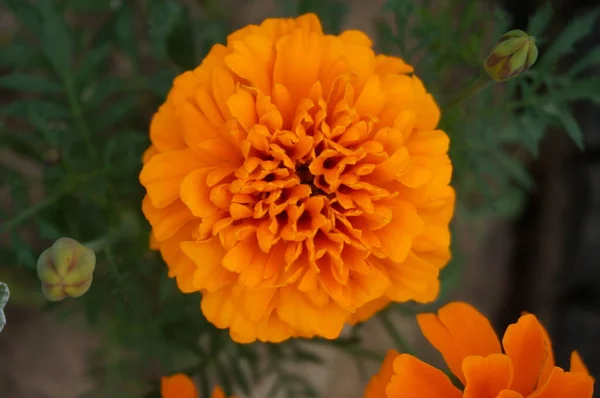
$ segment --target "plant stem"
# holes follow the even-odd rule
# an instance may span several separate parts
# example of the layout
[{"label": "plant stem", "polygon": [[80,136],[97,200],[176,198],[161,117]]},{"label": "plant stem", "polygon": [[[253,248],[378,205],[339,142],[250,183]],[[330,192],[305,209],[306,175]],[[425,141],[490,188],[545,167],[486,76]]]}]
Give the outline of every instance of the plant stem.
[{"label": "plant stem", "polygon": [[0,233],[11,230],[37,213],[43,209],[53,204],[56,200],[62,196],[65,192],[61,190],[56,192],[50,196],[49,196],[29,207],[17,215],[0,226]]},{"label": "plant stem", "polygon": [[390,336],[393,340],[398,350],[403,353],[412,354],[412,351],[409,344],[404,338],[396,329],[391,321],[389,317],[388,311],[383,311],[378,314],[378,317],[384,327]]},{"label": "plant stem", "polygon": [[444,111],[446,111],[465,101],[476,94],[483,89],[489,86],[493,81],[486,75],[480,74],[475,81],[464,90],[458,93],[454,98],[444,105]]},{"label": "plant stem", "polygon": [[91,133],[85,121],[83,111],[80,103],[77,97],[75,87],[71,76],[67,74],[64,78],[64,83],[68,98],[69,105],[74,119],[78,129],[87,147],[89,153],[92,158],[96,158],[97,152],[91,138]]}]

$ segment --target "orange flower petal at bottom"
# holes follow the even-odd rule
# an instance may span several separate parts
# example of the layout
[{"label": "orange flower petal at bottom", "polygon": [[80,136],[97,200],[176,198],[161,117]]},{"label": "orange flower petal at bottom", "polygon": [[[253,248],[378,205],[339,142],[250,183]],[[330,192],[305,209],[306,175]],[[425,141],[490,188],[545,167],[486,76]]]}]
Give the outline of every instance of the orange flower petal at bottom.
[{"label": "orange flower petal at bottom", "polygon": [[465,303],[459,302],[453,302],[443,307],[438,311],[438,315],[432,314],[418,314],[417,319],[422,332],[427,339],[442,355],[451,371],[464,383],[465,379],[462,369],[463,359],[470,355],[474,355],[486,357],[491,354],[501,353],[500,343],[489,321],[473,307]]},{"label": "orange flower petal at bottom", "polygon": [[456,388],[444,373],[437,369],[408,354],[400,354],[394,361],[393,366],[394,374],[389,385],[386,387],[386,397],[391,398],[458,398],[462,397],[462,392]]},{"label": "orange flower petal at bottom", "polygon": [[386,396],[385,393],[387,387],[394,373],[393,365],[396,358],[399,355],[397,351],[393,350],[389,350],[387,353],[385,358],[378,373],[372,377],[364,392],[364,398],[381,398]]},{"label": "orange flower petal at bottom", "polygon": [[514,377],[510,389],[518,392],[525,396],[531,394],[536,387],[540,379],[545,362],[550,358],[549,352],[550,348],[545,342],[545,336],[543,328],[535,316],[531,314],[521,316],[518,322],[509,326],[506,331],[503,338],[503,344],[505,352],[511,359],[514,370]]},{"label": "orange flower petal at bottom", "polygon": [[513,370],[510,358],[502,354],[491,354],[486,358],[478,356],[469,356],[463,360],[462,367],[466,380],[466,386],[464,392],[464,398],[495,398],[502,391],[509,387],[513,378]]},{"label": "orange flower petal at bottom", "polygon": [[531,394],[528,398],[592,398],[594,387],[594,381],[592,377],[584,373],[580,373],[566,372],[555,366],[546,384],[538,389],[535,393]]},{"label": "orange flower petal at bottom", "polygon": [[571,354],[570,361],[570,372],[577,373],[582,373],[589,374],[589,372],[581,357],[577,351],[573,351]]},{"label": "orange flower petal at bottom", "polygon": [[179,373],[168,377],[163,377],[161,381],[161,394],[162,398],[198,398],[198,392],[194,383],[187,375]]},{"label": "orange flower petal at bottom", "polygon": [[495,397],[498,398],[523,398],[523,397],[520,393],[510,390],[503,390]]}]

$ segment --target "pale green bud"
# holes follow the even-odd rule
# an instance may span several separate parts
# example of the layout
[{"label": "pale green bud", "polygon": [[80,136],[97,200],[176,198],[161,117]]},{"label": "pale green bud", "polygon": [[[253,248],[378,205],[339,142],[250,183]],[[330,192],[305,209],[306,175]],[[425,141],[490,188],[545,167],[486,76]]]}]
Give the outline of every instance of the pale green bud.
[{"label": "pale green bud", "polygon": [[96,259],[94,251],[71,238],[61,237],[51,247],[47,249],[40,255],[37,265],[37,271],[42,287],[42,292],[47,299],[53,301],[59,301],[67,297],[79,297],[86,293],[92,282]]},{"label": "pale green bud", "polygon": [[5,283],[1,282],[0,283],[0,332],[1,332],[6,324],[6,318],[4,312],[4,308],[8,301],[10,296],[10,292],[8,287]]},{"label": "pale green bud", "polygon": [[512,30],[501,37],[493,50],[489,55],[484,62],[484,69],[493,80],[500,81],[504,81],[517,76],[531,67],[535,62],[538,56],[538,50],[535,44],[535,38],[520,30]]}]

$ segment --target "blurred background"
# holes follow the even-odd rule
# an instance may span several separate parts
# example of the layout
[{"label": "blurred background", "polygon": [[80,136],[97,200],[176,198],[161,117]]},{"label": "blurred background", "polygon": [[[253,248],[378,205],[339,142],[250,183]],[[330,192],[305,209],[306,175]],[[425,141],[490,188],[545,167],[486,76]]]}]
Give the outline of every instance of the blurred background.
[{"label": "blurred background", "polygon": [[[490,214],[478,217],[464,217],[457,211],[454,240],[461,253],[462,264],[456,285],[447,298],[466,300],[489,316],[497,330],[503,330],[524,311],[536,313],[551,334],[558,365],[566,367],[571,350],[578,350],[596,379],[600,378],[600,110],[597,103],[580,101],[574,103],[572,110],[583,132],[585,151],[580,151],[561,128],[550,129],[541,143],[538,158],[527,158],[526,164],[533,180],[533,187],[524,197],[519,210],[509,217]],[[41,309],[40,297],[29,293],[37,288],[36,282],[22,275],[9,252],[15,248],[15,238],[5,231],[0,236],[0,280],[17,287],[6,310],[8,324],[0,336],[0,398],[76,398],[91,386],[89,351],[102,344],[101,338],[80,319],[71,317],[62,319]],[[203,31],[207,38],[199,44],[201,54],[215,41],[220,40],[230,28],[258,22],[267,17],[279,14],[295,2],[265,0],[188,1],[200,16],[211,15]],[[4,142],[0,142],[0,169],[21,175],[26,183],[21,186],[25,199],[16,198],[6,173],[0,174],[0,226],[15,210],[20,199],[35,205],[47,196],[42,177],[46,162],[52,162],[57,153],[44,152],[44,161],[36,162],[20,154]],[[361,372],[347,356],[325,347],[317,354],[324,358],[324,365],[298,364],[297,372],[307,373],[324,397],[360,397],[366,381],[364,376],[373,374],[379,365],[371,362]],[[345,28],[360,29],[375,37],[377,33],[375,21],[381,19],[385,0],[342,0],[336,2],[344,12],[331,20]],[[554,11],[548,32],[549,39],[577,17],[592,10],[598,3],[594,0],[553,0]],[[429,363],[441,364],[439,355],[422,339],[412,317],[395,314],[393,322],[418,354]],[[534,0],[501,0],[488,6],[502,7],[514,19],[511,27],[525,29],[531,16],[544,2]],[[21,27],[10,9],[0,1],[0,59],[6,61],[8,53],[2,54]],[[392,340],[379,323],[367,323],[361,330],[363,344],[369,348],[382,351],[393,346]],[[565,68],[600,44],[600,23],[595,23],[591,34],[579,43],[559,67]],[[40,253],[47,245],[47,241],[32,228],[22,227],[18,238]],[[76,25],[100,26],[105,15],[88,11]],[[0,86],[0,105],[9,105],[20,94]],[[111,60],[113,73],[119,74],[130,66],[116,55]],[[139,124],[148,123],[155,102],[148,100],[146,115],[139,115]],[[13,71],[10,62],[0,62],[0,77]],[[257,385],[252,396],[265,397],[267,386]],[[5,122],[11,134],[19,134],[19,124]],[[156,65],[142,63],[140,71],[152,70]],[[171,75],[156,84],[169,85]],[[145,26],[137,21],[136,30],[143,30]],[[135,42],[135,36],[129,46],[145,45]],[[183,64],[201,61],[182,59]],[[306,7],[320,7],[314,1]],[[600,74],[597,67],[588,74]]]}]

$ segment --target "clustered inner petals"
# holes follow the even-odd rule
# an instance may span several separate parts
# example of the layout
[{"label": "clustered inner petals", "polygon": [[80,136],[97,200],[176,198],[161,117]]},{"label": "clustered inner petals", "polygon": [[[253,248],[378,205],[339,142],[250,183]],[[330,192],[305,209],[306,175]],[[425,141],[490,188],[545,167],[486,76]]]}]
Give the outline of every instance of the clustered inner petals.
[{"label": "clustered inner petals", "polygon": [[153,228],[153,246],[160,250],[182,292],[203,291],[202,310],[209,321],[230,331],[235,341],[279,341],[292,336],[323,336],[335,339],[357,310],[375,300],[428,302],[437,296],[439,271],[450,258],[448,225],[454,207],[454,193],[449,184],[452,167],[447,155],[448,137],[436,127],[440,116],[436,104],[416,77],[408,75],[413,69],[397,58],[373,54],[370,40],[360,32],[350,31],[338,36],[323,35],[318,19],[310,13],[294,20],[276,19],[232,33],[226,47],[216,45],[198,68],[177,78],[167,100],[153,119],[150,134],[153,146],[147,151],[140,179],[148,191],[142,207]]}]

